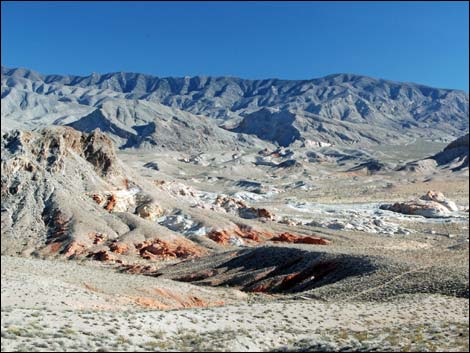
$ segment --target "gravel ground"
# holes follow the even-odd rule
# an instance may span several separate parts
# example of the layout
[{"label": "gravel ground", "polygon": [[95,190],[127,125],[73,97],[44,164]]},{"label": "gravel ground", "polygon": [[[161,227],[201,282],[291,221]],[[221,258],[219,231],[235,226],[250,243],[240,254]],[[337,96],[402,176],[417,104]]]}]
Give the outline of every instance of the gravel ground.
[{"label": "gravel ground", "polygon": [[[161,287],[165,285],[183,286],[196,291],[199,287],[158,278],[121,274],[86,264],[2,257],[2,316],[1,321],[2,351],[108,351],[112,350],[129,351],[139,350],[152,351],[225,351],[229,350],[252,351],[267,351],[285,349],[294,351],[323,350],[343,350],[412,349],[435,350],[446,349],[460,351],[468,350],[468,299],[438,295],[418,294],[397,296],[387,302],[319,300],[308,298],[295,298],[247,295],[238,295],[238,302],[223,306],[174,310],[153,310],[139,305],[118,305],[125,294],[123,288],[133,289],[140,280],[151,281]],[[106,274],[107,280],[98,290],[83,288],[79,291],[69,282],[77,282],[91,273],[95,274],[98,283]],[[235,290],[210,288],[214,297],[236,298]],[[45,273],[37,282],[38,272]],[[48,295],[41,296],[41,290]],[[115,293],[109,293],[114,287]],[[17,283],[28,283],[22,286]]]}]

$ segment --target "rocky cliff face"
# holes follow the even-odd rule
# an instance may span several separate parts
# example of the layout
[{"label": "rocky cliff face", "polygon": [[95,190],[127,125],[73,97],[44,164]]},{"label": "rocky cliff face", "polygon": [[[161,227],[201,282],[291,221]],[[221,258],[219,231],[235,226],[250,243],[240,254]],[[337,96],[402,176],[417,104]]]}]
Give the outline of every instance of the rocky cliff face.
[{"label": "rocky cliff face", "polygon": [[[230,130],[256,136],[261,139],[285,146],[297,140],[311,139],[315,141],[339,143],[409,141],[417,137],[450,140],[468,130],[469,98],[464,91],[438,89],[410,83],[402,83],[348,74],[339,74],[311,80],[248,80],[226,77],[163,78],[140,74],[125,73],[95,74],[84,77],[72,76],[44,75],[25,69],[2,68],[2,121],[6,127],[39,127],[49,124],[71,124],[80,129],[91,129],[90,119],[99,124],[103,123],[89,118],[86,123],[76,121],[100,109],[108,120],[109,133],[123,140],[121,146],[132,147],[167,145],[169,141],[161,142],[165,134],[158,131],[182,131],[181,141],[191,141],[202,146],[222,139],[233,145],[240,142],[237,135],[223,131],[216,125],[222,123]],[[170,135],[172,139],[179,137]]]}]

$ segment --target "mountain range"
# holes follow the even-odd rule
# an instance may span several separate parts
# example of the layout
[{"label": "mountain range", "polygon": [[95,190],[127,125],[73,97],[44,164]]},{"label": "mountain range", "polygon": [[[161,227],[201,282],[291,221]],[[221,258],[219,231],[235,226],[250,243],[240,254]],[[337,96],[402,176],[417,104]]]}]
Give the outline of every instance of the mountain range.
[{"label": "mountain range", "polygon": [[203,77],[163,78],[137,73],[113,73],[84,76],[45,75],[23,68],[13,69],[1,67],[1,85],[2,130],[18,129],[36,129],[51,125],[68,125],[85,132],[99,128],[111,137],[120,148],[175,149],[241,148],[255,145],[272,144],[287,146],[296,143],[307,145],[311,142],[315,143],[368,145],[380,143],[395,144],[408,143],[420,138],[448,142],[468,132],[469,96],[465,91],[433,88],[413,83],[403,83],[350,74],[336,74],[309,80],[281,80],[277,79],[251,80],[229,77]]}]

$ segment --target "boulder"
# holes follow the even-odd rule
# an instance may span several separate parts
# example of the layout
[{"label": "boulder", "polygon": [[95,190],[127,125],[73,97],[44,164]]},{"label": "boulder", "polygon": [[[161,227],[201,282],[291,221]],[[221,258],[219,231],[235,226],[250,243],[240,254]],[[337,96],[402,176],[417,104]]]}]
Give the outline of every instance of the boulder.
[{"label": "boulder", "polygon": [[106,239],[107,238],[106,234],[95,232],[91,232],[93,233],[89,233],[88,236],[93,243],[95,245],[103,243]]},{"label": "boulder", "polygon": [[392,205],[381,205],[380,208],[386,210],[399,213],[410,215],[415,215],[422,216],[428,218],[434,218],[447,217],[450,215],[450,211],[445,207],[438,203],[433,201],[428,201],[416,200],[418,201],[398,202]]},{"label": "boulder", "polygon": [[448,199],[440,192],[436,192],[431,190],[432,191],[429,191],[424,195],[420,198],[421,200],[432,201],[439,203],[444,206],[449,210],[453,212],[457,211],[459,210],[455,203],[455,202],[452,201]]},{"label": "boulder", "polygon": [[127,253],[129,249],[129,246],[126,244],[122,242],[116,241],[118,242],[114,242],[109,245],[110,250],[114,253],[121,254]]},{"label": "boulder", "polygon": [[114,256],[107,251],[105,250],[101,250],[93,253],[91,253],[88,255],[94,259],[94,260],[103,261],[107,262],[108,261],[114,260]]},{"label": "boulder", "polygon": [[146,219],[153,221],[157,221],[155,220],[162,216],[163,212],[162,208],[156,204],[150,203],[152,204],[145,204],[139,205],[136,209],[136,214],[145,219]]},{"label": "boulder", "polygon": [[228,196],[222,195],[218,195],[214,203],[216,206],[221,208],[227,212],[231,212],[236,213],[242,218],[249,219],[262,218],[270,220],[274,220],[275,218],[274,214],[268,210],[263,208],[256,208],[248,206],[244,201],[239,199]]},{"label": "boulder", "polygon": [[258,217],[263,218],[270,219],[268,220],[273,220],[274,218],[274,214],[268,210],[263,208],[259,209],[257,209],[257,211]]},{"label": "boulder", "polygon": [[109,198],[108,202],[105,207],[106,210],[111,212],[114,208],[116,204],[117,200],[115,195],[114,194]]},{"label": "boulder", "polygon": [[85,251],[86,247],[85,245],[80,243],[76,241],[72,241],[66,248],[64,252],[64,256],[68,258],[71,257],[76,256],[81,254]]},{"label": "boulder", "polygon": [[404,214],[422,216],[428,218],[432,218],[449,217],[453,212],[458,211],[458,208],[454,202],[447,199],[441,192],[429,191],[424,195],[419,198],[421,199],[404,202],[398,202],[392,205],[388,204],[382,205],[379,207],[382,209]]}]

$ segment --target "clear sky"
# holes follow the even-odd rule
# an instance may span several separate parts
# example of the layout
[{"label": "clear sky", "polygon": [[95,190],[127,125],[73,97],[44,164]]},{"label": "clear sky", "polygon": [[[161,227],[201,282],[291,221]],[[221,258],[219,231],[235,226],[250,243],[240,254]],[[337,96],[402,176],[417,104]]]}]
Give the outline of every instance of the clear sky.
[{"label": "clear sky", "polygon": [[469,62],[469,2],[196,2],[2,2],[1,9],[1,64],[8,67],[24,67],[47,73],[87,75],[93,72],[102,73],[120,71],[139,72],[162,76],[222,75],[255,78],[309,79],[336,73],[354,73],[400,81],[416,82],[437,87],[462,89],[468,92]]}]

